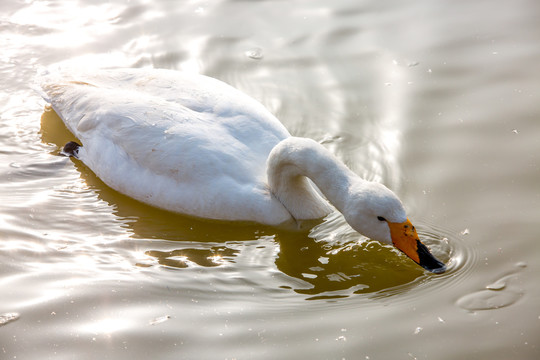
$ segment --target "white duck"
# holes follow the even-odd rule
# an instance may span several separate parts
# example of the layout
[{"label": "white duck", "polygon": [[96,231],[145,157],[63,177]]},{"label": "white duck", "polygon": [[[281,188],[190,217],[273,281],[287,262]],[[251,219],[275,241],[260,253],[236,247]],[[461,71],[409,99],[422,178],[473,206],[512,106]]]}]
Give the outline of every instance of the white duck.
[{"label": "white duck", "polygon": [[[327,200],[336,207],[355,230],[368,237],[395,246],[424,268],[433,272],[444,272],[444,264],[435,259],[421,242],[398,197],[382,184],[362,180],[321,145],[313,140],[291,136],[284,126],[258,102],[223,82],[209,77],[167,70],[147,69],[113,69],[88,73],[46,72],[39,77],[40,92],[82,144],[68,143],[64,148],[64,152],[81,160],[108,185],[118,191],[148,204],[171,211],[203,218],[236,221],[250,221],[272,225],[277,225],[294,220],[320,219],[333,211]],[[313,183],[326,198],[320,196]]]}]

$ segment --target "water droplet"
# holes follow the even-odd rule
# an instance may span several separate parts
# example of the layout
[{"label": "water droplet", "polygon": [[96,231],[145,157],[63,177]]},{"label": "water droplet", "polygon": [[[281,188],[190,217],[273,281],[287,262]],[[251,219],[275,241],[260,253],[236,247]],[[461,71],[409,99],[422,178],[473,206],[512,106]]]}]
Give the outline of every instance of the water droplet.
[{"label": "water droplet", "polygon": [[445,320],[440,317],[438,317],[438,321],[442,323],[445,323]]},{"label": "water droplet", "polygon": [[417,61],[411,61],[407,63],[407,67],[413,67],[419,65],[419,62]]},{"label": "water droplet", "polygon": [[246,51],[245,54],[247,57],[256,60],[260,60],[264,58],[263,52],[261,48],[253,48],[253,49]]},{"label": "water droplet", "polygon": [[461,233],[461,235],[468,235],[470,232],[468,228],[464,229]]},{"label": "water droplet", "polygon": [[516,267],[521,268],[525,268],[527,267],[527,263],[523,261],[519,261],[521,262],[517,262],[515,265]]},{"label": "water droplet", "polygon": [[517,134],[519,133],[517,129],[512,129],[512,133]]},{"label": "water droplet", "polygon": [[345,336],[340,336],[335,340],[340,341],[346,341],[347,340]]},{"label": "water droplet", "polygon": [[415,331],[414,332],[415,335],[420,333],[423,329],[422,327],[416,327]]},{"label": "water droplet", "polygon": [[506,282],[504,278],[502,279],[500,279],[486,286],[486,289],[496,291],[502,290],[506,288]]}]

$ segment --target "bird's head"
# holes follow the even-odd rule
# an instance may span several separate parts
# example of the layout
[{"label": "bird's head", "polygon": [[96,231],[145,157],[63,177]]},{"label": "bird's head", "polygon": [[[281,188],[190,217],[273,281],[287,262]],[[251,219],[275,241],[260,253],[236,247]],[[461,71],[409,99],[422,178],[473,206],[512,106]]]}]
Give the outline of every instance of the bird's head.
[{"label": "bird's head", "polygon": [[352,185],[344,214],[346,220],[356,231],[374,240],[393,245],[422,267],[434,273],[443,273],[446,269],[445,265],[434,257],[427,248],[420,240],[415,228],[407,217],[403,205],[399,199],[393,192],[383,185],[375,182],[363,182],[358,186]]}]

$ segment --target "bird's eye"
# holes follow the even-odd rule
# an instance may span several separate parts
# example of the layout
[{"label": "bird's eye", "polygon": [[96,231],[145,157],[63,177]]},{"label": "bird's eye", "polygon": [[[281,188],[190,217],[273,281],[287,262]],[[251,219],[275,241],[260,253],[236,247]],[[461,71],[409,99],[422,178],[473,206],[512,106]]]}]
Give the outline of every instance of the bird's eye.
[{"label": "bird's eye", "polygon": [[377,219],[380,221],[387,221],[384,217],[380,216],[377,216]]}]

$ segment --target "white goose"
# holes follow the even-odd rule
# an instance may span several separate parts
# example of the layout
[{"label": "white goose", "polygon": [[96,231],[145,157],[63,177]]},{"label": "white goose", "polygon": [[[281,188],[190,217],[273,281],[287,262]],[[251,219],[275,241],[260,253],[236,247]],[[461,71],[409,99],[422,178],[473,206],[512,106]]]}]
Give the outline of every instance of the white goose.
[{"label": "white goose", "polygon": [[[147,69],[113,69],[88,73],[46,72],[39,76],[40,92],[82,144],[68,143],[64,148],[64,153],[77,157],[108,185],[118,191],[148,204],[171,211],[204,218],[237,221],[251,221],[275,226],[293,220],[319,219],[333,211],[326,199],[336,207],[355,230],[370,238],[395,246],[424,268],[433,272],[443,272],[445,268],[420,241],[415,229],[407,218],[403,205],[396,195],[382,184],[362,180],[321,145],[313,140],[291,136],[284,126],[258,102],[223,82],[209,77],[167,70]],[[326,198],[320,196],[313,183]]]}]

